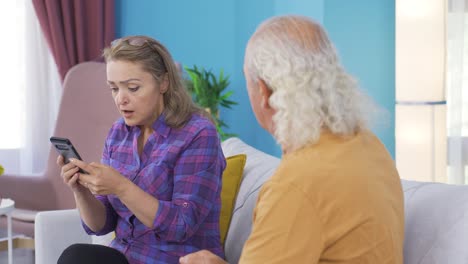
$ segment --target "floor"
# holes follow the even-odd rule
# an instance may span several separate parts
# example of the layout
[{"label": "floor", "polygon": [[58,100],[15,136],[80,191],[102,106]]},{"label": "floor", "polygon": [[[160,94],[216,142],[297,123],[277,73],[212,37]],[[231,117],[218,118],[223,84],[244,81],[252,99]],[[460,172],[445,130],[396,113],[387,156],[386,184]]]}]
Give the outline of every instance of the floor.
[{"label": "floor", "polygon": [[[17,249],[13,249],[13,264],[34,264],[34,250],[30,249],[16,248]],[[6,250],[4,251],[0,251],[0,263],[3,264],[8,264],[8,251]]]},{"label": "floor", "polygon": [[[13,250],[13,264],[34,264],[34,251],[33,249],[23,248],[16,248],[14,249]],[[0,250],[0,264],[8,264],[8,249],[4,249],[6,250]],[[0,242],[4,243],[5,241],[6,243],[7,232],[6,230],[0,228]],[[13,233],[13,237],[21,237],[22,235],[17,234]]]}]

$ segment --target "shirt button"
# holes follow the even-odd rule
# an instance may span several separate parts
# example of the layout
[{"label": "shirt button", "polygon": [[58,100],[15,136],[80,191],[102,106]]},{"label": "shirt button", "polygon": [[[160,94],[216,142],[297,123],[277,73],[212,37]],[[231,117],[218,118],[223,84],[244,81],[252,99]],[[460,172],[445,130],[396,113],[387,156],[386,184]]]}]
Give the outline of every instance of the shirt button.
[{"label": "shirt button", "polygon": [[189,207],[188,206],[188,203],[186,202],[185,202],[181,205],[185,208]]}]

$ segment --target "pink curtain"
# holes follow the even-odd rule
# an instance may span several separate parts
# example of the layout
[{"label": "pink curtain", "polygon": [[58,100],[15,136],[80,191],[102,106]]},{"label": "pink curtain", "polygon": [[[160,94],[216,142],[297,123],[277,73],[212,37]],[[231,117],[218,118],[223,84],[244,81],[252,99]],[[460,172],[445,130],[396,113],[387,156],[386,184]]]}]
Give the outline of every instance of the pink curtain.
[{"label": "pink curtain", "polygon": [[101,53],[104,47],[110,43],[115,37],[115,29],[114,0],[33,0],[33,4],[41,26],[58,68],[62,81],[70,68],[78,63],[100,59]]}]

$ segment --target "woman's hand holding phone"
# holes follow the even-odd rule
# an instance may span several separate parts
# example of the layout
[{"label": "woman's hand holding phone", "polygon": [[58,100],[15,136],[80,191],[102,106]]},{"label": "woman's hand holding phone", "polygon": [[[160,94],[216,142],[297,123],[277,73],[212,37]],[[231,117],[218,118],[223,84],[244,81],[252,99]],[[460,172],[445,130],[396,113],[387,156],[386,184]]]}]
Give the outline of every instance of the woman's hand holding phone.
[{"label": "woman's hand holding phone", "polygon": [[79,167],[70,162],[70,163],[65,164],[63,155],[59,155],[57,159],[57,163],[61,168],[61,176],[63,180],[74,192],[79,191],[83,191],[87,189],[85,187],[80,185],[79,181],[80,169]]},{"label": "woman's hand holding phone", "polygon": [[[78,179],[77,179],[79,183],[87,188],[94,194],[104,195],[113,194],[119,196],[123,195],[128,188],[129,184],[133,183],[125,177],[121,175],[118,171],[109,166],[102,164],[94,162],[88,164],[80,160],[71,157],[69,164],[78,167],[87,172],[86,174],[80,173]],[[75,180],[72,176],[69,181]]]},{"label": "woman's hand holding phone", "polygon": [[68,161],[72,158],[76,158],[82,160],[76,149],[72,143],[69,138],[57,137],[54,136],[50,138],[50,141],[54,146],[56,150],[59,155],[57,159],[57,163],[61,168],[61,176],[66,184],[75,192],[80,191],[86,190],[86,188],[80,185],[79,179],[79,175],[87,172],[85,171],[75,165],[72,164]]}]

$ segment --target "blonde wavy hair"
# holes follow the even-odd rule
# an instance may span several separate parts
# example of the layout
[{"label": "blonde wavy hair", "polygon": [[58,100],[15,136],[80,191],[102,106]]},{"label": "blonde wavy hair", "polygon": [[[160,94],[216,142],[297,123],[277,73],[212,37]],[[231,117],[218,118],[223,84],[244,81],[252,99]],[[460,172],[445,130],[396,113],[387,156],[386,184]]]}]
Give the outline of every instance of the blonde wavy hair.
[{"label": "blonde wavy hair", "polygon": [[163,76],[167,74],[169,83],[167,91],[163,94],[165,120],[166,124],[173,128],[177,128],[181,127],[190,120],[192,114],[196,113],[206,117],[212,121],[211,117],[204,110],[200,108],[193,102],[184,85],[181,75],[181,71],[176,65],[166,47],[156,40],[146,36],[129,36],[120,39],[114,40],[110,46],[104,49],[103,56],[106,62],[113,61],[126,61],[140,64],[144,70],[152,75],[159,84],[162,80]]},{"label": "blonde wavy hair", "polygon": [[323,130],[328,131],[336,135],[344,136],[351,135],[367,127],[369,119],[366,114],[374,111],[376,107],[369,98],[362,93],[353,77],[346,73],[340,63],[335,50],[326,33],[319,24],[305,17],[295,16],[279,16],[267,20],[260,25],[249,41],[246,49],[245,64],[247,73],[252,80],[262,79],[272,92],[269,103],[276,111],[273,117],[274,127],[274,136],[278,142],[284,149],[295,150],[317,142]]}]

